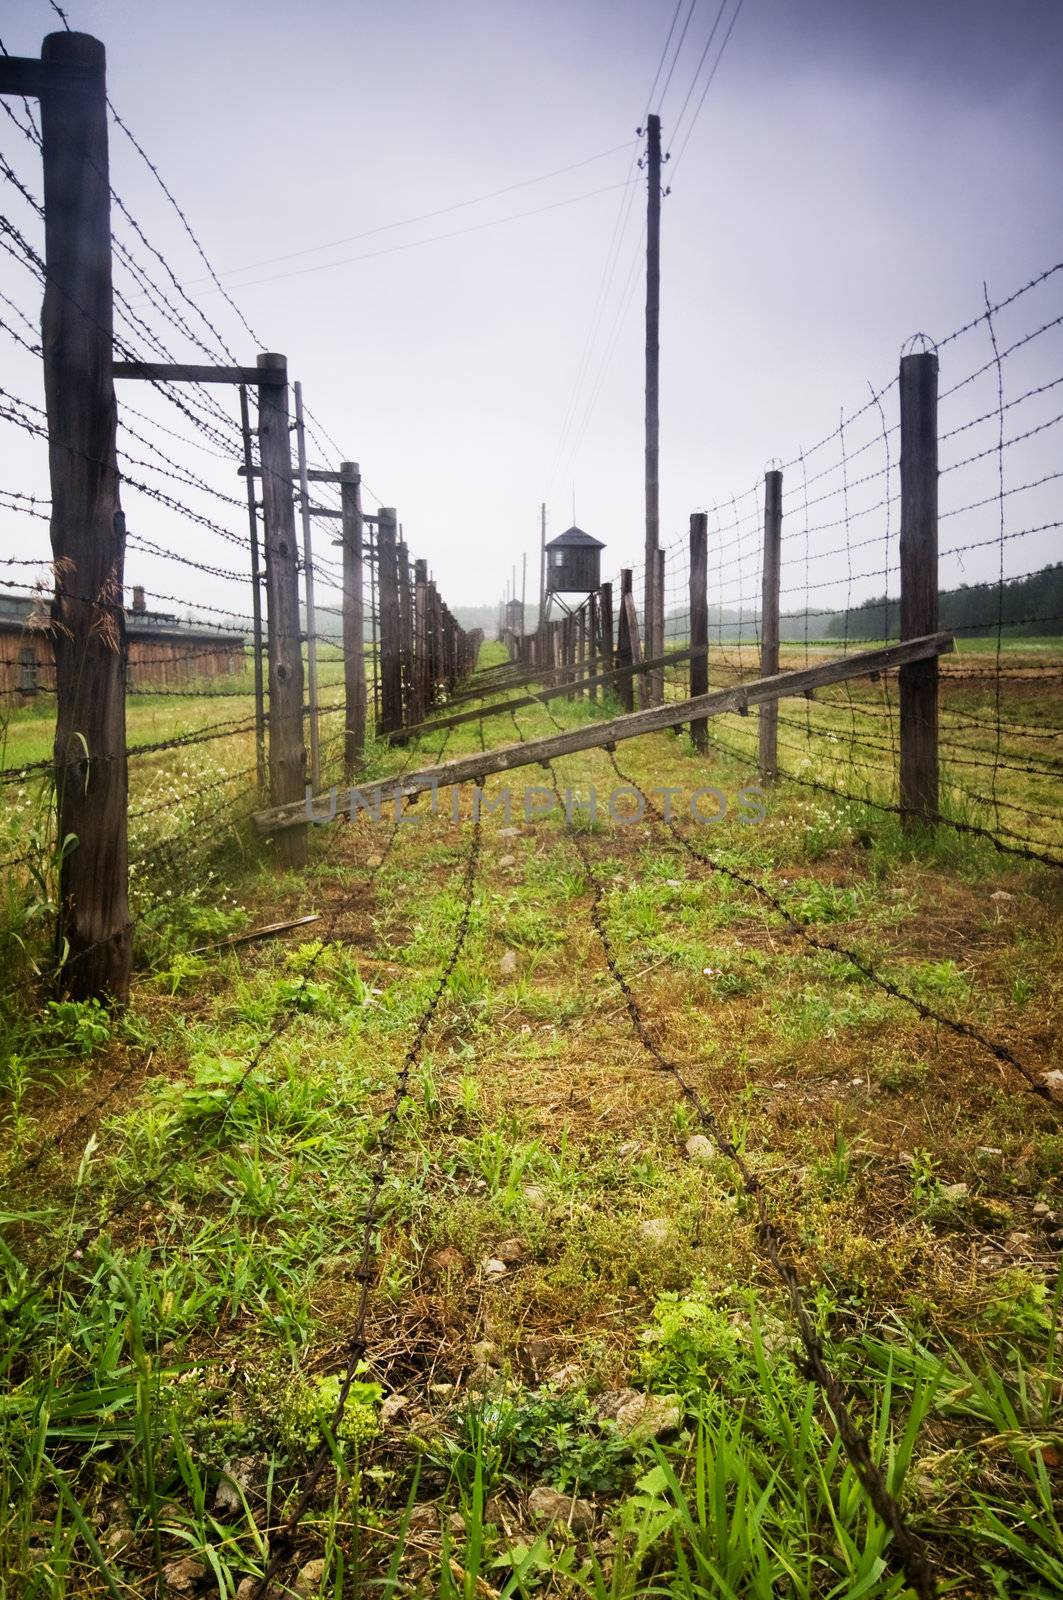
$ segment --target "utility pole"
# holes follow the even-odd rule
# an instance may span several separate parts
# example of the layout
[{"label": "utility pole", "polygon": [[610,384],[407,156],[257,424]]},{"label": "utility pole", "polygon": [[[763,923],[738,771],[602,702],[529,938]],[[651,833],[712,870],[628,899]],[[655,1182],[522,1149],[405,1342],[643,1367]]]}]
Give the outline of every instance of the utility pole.
[{"label": "utility pole", "polygon": [[316,639],[316,626],[310,504],[301,383],[296,380],[294,387],[303,548],[304,584],[306,616],[311,781],[315,794],[321,788],[319,736],[319,720]]},{"label": "utility pole", "polygon": [[[647,121],[647,247],[645,342],[645,533],[644,624],[647,657],[660,655],[663,647],[662,596],[657,594],[657,552],[659,548],[659,357],[661,172],[662,162],[660,117],[654,114]],[[652,705],[663,700],[663,676],[660,687],[655,673],[644,675],[644,703]]]},{"label": "utility pole", "polygon": [[522,555],[521,619],[520,624],[520,633],[522,640],[525,633],[526,599],[527,557],[526,552]]},{"label": "utility pole", "polygon": [[545,618],[546,572],[546,503],[542,502],[540,510],[540,583],[538,628],[542,628]]}]

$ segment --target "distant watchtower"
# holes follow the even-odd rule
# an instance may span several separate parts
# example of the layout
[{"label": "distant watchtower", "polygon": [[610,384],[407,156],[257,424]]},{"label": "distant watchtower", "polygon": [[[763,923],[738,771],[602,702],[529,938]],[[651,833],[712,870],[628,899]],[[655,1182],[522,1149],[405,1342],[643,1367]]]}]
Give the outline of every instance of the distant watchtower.
[{"label": "distant watchtower", "polygon": [[569,594],[588,595],[600,588],[600,552],[605,545],[575,525],[546,543],[546,591],[549,605],[555,595],[565,612],[571,609],[560,596]]}]

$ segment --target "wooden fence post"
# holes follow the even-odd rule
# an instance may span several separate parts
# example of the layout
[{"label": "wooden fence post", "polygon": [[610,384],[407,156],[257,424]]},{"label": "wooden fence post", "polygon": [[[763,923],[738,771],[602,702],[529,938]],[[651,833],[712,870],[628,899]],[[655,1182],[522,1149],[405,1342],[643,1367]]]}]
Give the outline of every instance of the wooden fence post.
[{"label": "wooden fence post", "polygon": [[[303,663],[300,635],[297,541],[296,537],[287,384],[274,382],[259,384],[259,453],[262,476],[263,542],[265,552],[270,711],[269,716],[269,757],[271,792],[277,805],[297,801],[304,797],[306,781],[306,754],[303,730]],[[279,859],[285,867],[302,867],[307,858],[307,828],[292,828],[293,839],[280,845]],[[277,354],[259,354],[258,369],[287,372],[286,356]]]},{"label": "wooden fence post", "polygon": [[428,596],[427,561],[418,558],[414,564],[414,598],[415,626],[413,676],[413,722],[424,720],[429,700],[427,600]]},{"label": "wooden fence post", "polygon": [[604,670],[612,670],[614,663],[614,652],[612,586],[611,582],[606,582],[601,585],[599,592],[599,634],[601,642]]},{"label": "wooden fence post", "polygon": [[[42,335],[52,507],[50,531],[55,570],[52,628],[56,677],[55,775],[58,841],[76,837],[77,847],[62,851],[56,941],[64,988],[77,998],[128,1000],[132,940],[128,904],[127,787],[125,716],[124,522],[120,513],[112,359],[112,284],[104,45],[88,35],[63,32],[46,36],[42,48],[41,113],[46,267]],[[53,83],[48,68],[63,76]]]},{"label": "wooden fence post", "polygon": [[[902,642],[938,630],[938,450],[937,429],[938,361],[936,353],[926,352],[901,357],[899,378],[901,527],[900,532],[900,617]],[[899,670],[900,724],[900,797],[904,826],[910,828],[937,820],[939,801],[938,739],[938,663],[936,658],[904,665]]]},{"label": "wooden fence post", "polygon": [[[659,547],[656,554],[656,575],[654,587],[654,597],[656,610],[652,657],[661,657],[665,651],[666,605],[665,574],[665,550]],[[661,667],[653,670],[654,692],[654,705],[663,705],[665,696],[665,669]]]},{"label": "wooden fence post", "polygon": [[343,638],[345,701],[344,767],[347,781],[353,781],[364,755],[366,720],[362,544],[363,532],[359,467],[357,463],[345,462],[340,466],[341,487],[343,566]]},{"label": "wooden fence post", "polygon": [[[761,638],[761,677],[773,675],[779,671],[780,637],[780,584],[782,505],[782,471],[772,470],[765,473],[764,539],[762,573]],[[772,702],[761,706],[759,713],[759,765],[761,781],[767,785],[777,778],[777,749],[778,703]]]},{"label": "wooden fence post", "polygon": [[396,547],[397,518],[394,508],[381,506],[379,510],[377,549],[378,553],[378,587],[380,614],[380,679],[381,683],[379,731],[384,734],[395,732],[402,724],[401,644],[397,554]]},{"label": "wooden fence post", "polygon": [[300,514],[302,530],[306,637],[306,650],[311,784],[316,794],[320,787],[320,731],[317,662],[317,632],[310,504],[301,382],[294,383],[297,451],[300,492]]},{"label": "wooden fence post", "polygon": [[402,690],[403,724],[412,723],[413,690],[412,681],[413,632],[413,605],[408,545],[401,539],[397,548],[398,562],[400,647],[400,658]]},{"label": "wooden fence post", "polygon": [[[634,662],[629,620],[629,610],[625,602],[632,594],[632,569],[621,569],[621,589],[616,658],[616,667],[629,667]],[[632,676],[626,675],[617,680],[617,693],[625,712],[632,712],[634,708],[634,682]]]},{"label": "wooden fence post", "polygon": [[263,674],[263,636],[261,610],[262,596],[259,555],[258,524],[249,404],[246,384],[240,383],[239,391],[245,479],[248,508],[252,598],[253,667],[255,708],[256,774],[259,791],[264,795],[267,791],[265,700]]},{"label": "wooden fence post", "polygon": [[[689,516],[689,642],[692,652],[689,668],[689,692],[691,697],[708,691],[707,513],[695,512]],[[707,719],[695,719],[690,726],[691,738],[697,753],[705,753],[708,745]]]}]

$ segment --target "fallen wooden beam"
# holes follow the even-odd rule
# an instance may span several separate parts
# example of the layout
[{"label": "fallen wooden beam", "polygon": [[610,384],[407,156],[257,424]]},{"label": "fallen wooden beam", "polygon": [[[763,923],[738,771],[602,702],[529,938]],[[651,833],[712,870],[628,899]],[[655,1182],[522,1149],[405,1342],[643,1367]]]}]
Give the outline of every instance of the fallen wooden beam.
[{"label": "fallen wooden beam", "polygon": [[575,685],[571,683],[545,688],[537,692],[484,707],[467,710],[397,730],[388,736],[391,742],[401,742],[437,731],[543,703],[548,700],[570,694],[573,688],[584,689],[609,684],[638,672],[644,672],[686,660],[698,654],[707,654],[708,650],[706,646],[695,650],[689,649],[673,651],[649,661],[637,663],[576,680]]},{"label": "fallen wooden beam", "polygon": [[[700,718],[738,712],[785,697],[801,696],[833,683],[890,670],[910,662],[929,659],[951,651],[955,647],[951,633],[943,632],[881,648],[845,654],[810,668],[792,670],[688,699],[650,708],[518,744],[497,748],[425,769],[371,782],[352,790],[366,805],[477,780],[492,774],[539,763],[587,749],[605,746]],[[253,819],[263,835],[306,824],[309,820],[330,821],[337,813],[336,790],[330,794],[257,812]]]}]

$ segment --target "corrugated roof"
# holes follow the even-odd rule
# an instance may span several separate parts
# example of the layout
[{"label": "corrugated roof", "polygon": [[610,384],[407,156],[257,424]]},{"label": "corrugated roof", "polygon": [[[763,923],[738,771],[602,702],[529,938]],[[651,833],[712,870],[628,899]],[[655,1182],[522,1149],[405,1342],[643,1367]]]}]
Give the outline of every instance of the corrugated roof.
[{"label": "corrugated roof", "polygon": [[601,549],[605,547],[603,542],[596,539],[576,526],[573,526],[551,540],[547,541],[547,548],[568,547],[585,547]]}]

